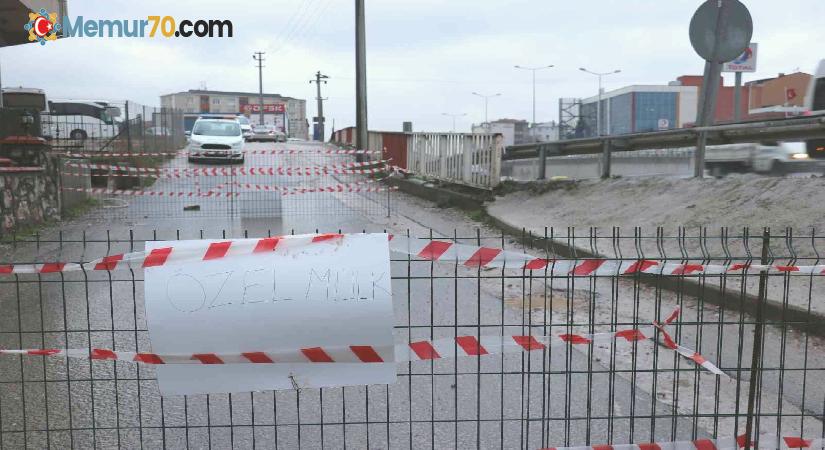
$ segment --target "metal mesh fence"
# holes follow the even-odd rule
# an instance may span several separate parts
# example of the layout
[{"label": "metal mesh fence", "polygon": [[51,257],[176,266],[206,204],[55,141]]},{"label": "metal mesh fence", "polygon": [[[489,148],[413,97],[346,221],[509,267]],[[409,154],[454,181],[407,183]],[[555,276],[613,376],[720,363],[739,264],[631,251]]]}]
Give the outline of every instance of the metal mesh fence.
[{"label": "metal mesh fence", "polygon": [[334,148],[306,142],[246,142],[243,160],[234,162],[196,158],[187,149],[183,116],[181,111],[148,107],[132,102],[61,102],[52,104],[52,111],[43,118],[43,134],[50,138],[54,150],[67,156],[61,170],[62,187],[65,196],[85,195],[104,207],[97,209],[98,217],[131,220],[146,218],[164,218],[206,220],[211,217],[266,218],[313,214],[340,215],[388,213],[390,193],[375,181],[387,173],[374,164],[356,164],[356,155],[343,153]]},{"label": "metal mesh fence", "polygon": [[[428,261],[393,252],[391,266],[397,342],[462,336],[559,335],[606,332],[645,326],[664,319],[678,305],[682,314],[669,328],[674,339],[716,363],[728,376],[718,378],[668,349],[659,334],[655,340],[595,342],[547,347],[539,351],[399,363],[397,383],[390,385],[160,398],[152,367],[132,363],[33,356],[0,356],[0,443],[5,448],[518,448],[685,440],[741,435],[750,418],[755,431],[820,438],[824,436],[825,384],[820,376],[825,368],[821,321],[823,282],[818,274],[735,272],[713,275],[687,271],[682,275],[577,276],[555,275],[549,270],[492,269]],[[110,272],[83,272],[1,276],[0,287],[0,348],[107,348],[130,351],[148,351],[141,269]],[[568,259],[580,262],[601,253],[610,261],[656,259],[683,264],[732,263],[818,264],[824,236],[787,230],[766,234],[730,230],[647,234],[639,230],[547,230],[544,236],[465,235],[441,236],[459,243],[518,250],[560,262]],[[148,240],[248,237],[248,233],[235,231],[211,235],[189,228],[180,230],[79,232],[14,240],[3,247],[4,260],[25,263],[49,261],[86,261],[108,254],[140,250]]]}]

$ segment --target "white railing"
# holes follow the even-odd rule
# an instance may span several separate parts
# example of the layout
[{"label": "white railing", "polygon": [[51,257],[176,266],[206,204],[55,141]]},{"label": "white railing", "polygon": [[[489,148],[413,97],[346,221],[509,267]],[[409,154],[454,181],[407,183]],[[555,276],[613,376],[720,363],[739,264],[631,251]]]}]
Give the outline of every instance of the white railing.
[{"label": "white railing", "polygon": [[418,132],[409,134],[407,138],[407,171],[428,178],[485,189],[492,189],[500,183],[501,158],[503,149],[501,134],[436,133]]}]

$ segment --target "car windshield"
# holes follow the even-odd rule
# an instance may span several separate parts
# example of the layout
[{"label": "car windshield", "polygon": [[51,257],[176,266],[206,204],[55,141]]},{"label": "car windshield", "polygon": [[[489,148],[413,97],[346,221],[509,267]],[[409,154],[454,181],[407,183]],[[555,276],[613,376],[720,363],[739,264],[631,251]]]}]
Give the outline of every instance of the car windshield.
[{"label": "car windshield", "polygon": [[268,132],[273,131],[273,126],[263,125],[261,126],[256,126],[255,129],[256,132]]},{"label": "car windshield", "polygon": [[220,136],[237,136],[241,134],[240,124],[233,122],[223,122],[199,121],[195,125],[192,134],[195,135]]}]

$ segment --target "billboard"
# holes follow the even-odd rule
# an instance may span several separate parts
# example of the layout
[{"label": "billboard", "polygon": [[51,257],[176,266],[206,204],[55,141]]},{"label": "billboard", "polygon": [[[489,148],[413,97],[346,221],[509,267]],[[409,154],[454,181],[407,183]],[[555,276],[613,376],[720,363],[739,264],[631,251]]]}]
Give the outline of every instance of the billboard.
[{"label": "billboard", "polygon": [[[281,103],[276,103],[274,104],[264,104],[263,107],[264,113],[285,113],[285,104]],[[261,109],[260,104],[256,103],[254,104],[250,104],[242,105],[242,112],[247,113],[259,113]]]},{"label": "billboard", "polygon": [[747,49],[738,57],[732,61],[725,63],[722,69],[723,72],[756,72],[757,55],[758,43],[751,43]]}]

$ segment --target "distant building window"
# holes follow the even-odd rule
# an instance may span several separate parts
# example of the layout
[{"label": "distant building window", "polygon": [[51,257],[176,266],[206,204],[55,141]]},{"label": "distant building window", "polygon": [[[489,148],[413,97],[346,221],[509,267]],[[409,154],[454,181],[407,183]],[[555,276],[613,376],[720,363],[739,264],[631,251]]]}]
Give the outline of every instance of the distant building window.
[{"label": "distant building window", "polygon": [[212,104],[215,105],[220,105],[220,103],[221,103],[219,98],[213,98],[212,100]]}]

